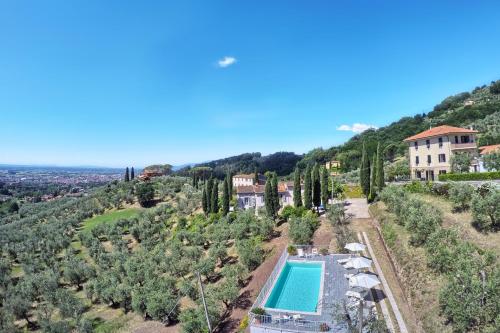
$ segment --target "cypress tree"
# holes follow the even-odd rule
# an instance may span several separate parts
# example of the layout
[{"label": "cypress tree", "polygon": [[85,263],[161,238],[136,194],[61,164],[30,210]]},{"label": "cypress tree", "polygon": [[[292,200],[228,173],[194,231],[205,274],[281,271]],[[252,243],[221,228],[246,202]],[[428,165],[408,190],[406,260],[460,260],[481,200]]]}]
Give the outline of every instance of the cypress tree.
[{"label": "cypress tree", "polygon": [[303,206],[302,205],[301,188],[301,184],[300,171],[298,168],[295,168],[294,177],[294,187],[293,194],[294,206],[297,207]]},{"label": "cypress tree", "polygon": [[207,206],[207,213],[210,213],[212,210],[211,202],[212,204],[213,179],[211,176],[206,183],[206,188]]},{"label": "cypress tree", "polygon": [[211,212],[213,213],[217,213],[219,208],[218,201],[218,184],[217,179],[213,184],[212,190],[211,201],[211,206],[210,204]]},{"label": "cypress tree", "polygon": [[321,186],[320,182],[319,165],[318,166],[317,162],[313,168],[312,177],[312,195],[313,203],[315,207],[319,207],[321,204]]},{"label": "cypress tree", "polygon": [[272,182],[269,178],[266,182],[265,186],[264,197],[265,206],[267,215],[274,218],[274,203],[272,187]]},{"label": "cypress tree", "polygon": [[328,201],[329,192],[328,187],[328,178],[329,180],[327,168],[325,166],[322,170],[321,177],[321,200],[323,204],[324,207],[326,208]]},{"label": "cypress tree", "polygon": [[276,173],[273,173],[271,180],[272,180],[272,184],[271,182],[272,188],[273,205],[274,215],[272,216],[276,217],[280,208],[279,200],[278,185],[278,181]]},{"label": "cypress tree", "polygon": [[208,206],[207,196],[206,185],[202,190],[202,207],[205,214],[208,214],[209,211]]},{"label": "cypress tree", "polygon": [[125,182],[129,182],[130,178],[129,177],[129,169],[127,166],[126,169],[124,179]]},{"label": "cypress tree", "polygon": [[259,183],[259,177],[257,168],[255,168],[254,175],[254,185],[258,185]]},{"label": "cypress tree", "polygon": [[230,172],[228,172],[227,176],[227,180],[229,192],[229,196],[230,200],[232,199],[233,191],[233,186],[232,173]]},{"label": "cypress tree", "polygon": [[131,167],[130,179],[133,180],[135,178],[135,174],[134,167]]},{"label": "cypress tree", "polygon": [[311,169],[309,165],[306,168],[305,172],[304,181],[304,206],[307,210],[312,208],[312,190],[311,173]]},{"label": "cypress tree", "polygon": [[363,143],[362,150],[362,155],[360,169],[360,184],[363,194],[368,197],[370,190],[370,164],[369,159],[367,155],[366,147],[365,143]]},{"label": "cypress tree", "polygon": [[222,211],[224,216],[228,214],[229,212],[230,201],[229,184],[229,174],[224,181],[223,184],[223,192],[222,207]]},{"label": "cypress tree", "polygon": [[376,194],[376,176],[377,170],[376,172],[377,156],[375,152],[372,159],[372,166],[370,172],[370,189],[368,198],[368,202],[373,202],[375,198]]},{"label": "cypress tree", "polygon": [[384,169],[383,154],[383,150],[381,149],[380,142],[377,147],[377,159],[376,172],[377,170],[376,177],[376,183],[377,189],[380,193],[385,186],[384,177]]}]

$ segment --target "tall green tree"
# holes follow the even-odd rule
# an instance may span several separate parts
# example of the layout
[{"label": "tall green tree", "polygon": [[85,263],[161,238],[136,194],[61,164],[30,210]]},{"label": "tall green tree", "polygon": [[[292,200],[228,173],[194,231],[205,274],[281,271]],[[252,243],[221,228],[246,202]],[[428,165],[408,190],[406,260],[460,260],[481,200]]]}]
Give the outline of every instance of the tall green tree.
[{"label": "tall green tree", "polygon": [[321,204],[321,183],[319,169],[319,165],[320,164],[316,163],[313,168],[312,175],[312,195],[313,203],[315,207],[319,207]]},{"label": "tall green tree", "polygon": [[324,207],[326,208],[328,201],[329,192],[328,188],[329,184],[329,178],[328,171],[325,166],[322,170],[321,175],[321,200],[323,204]]},{"label": "tall green tree", "polygon": [[205,214],[208,214],[209,212],[209,208],[207,196],[207,188],[205,185],[202,190],[202,207]]},{"label": "tall green tree", "polygon": [[217,213],[219,209],[218,194],[218,182],[216,179],[214,183],[213,183],[211,199],[211,206],[210,204],[211,212],[213,213]]},{"label": "tall green tree", "polygon": [[223,183],[223,190],[222,207],[222,211],[224,216],[228,214],[229,213],[230,199],[229,180],[230,176],[228,175],[227,174],[226,178]]},{"label": "tall green tree", "polygon": [[274,215],[272,216],[276,217],[280,208],[279,200],[278,185],[278,181],[276,173],[273,173],[272,176],[271,181],[272,191],[273,205]]},{"label": "tall green tree", "polygon": [[312,208],[312,189],[311,172],[311,168],[309,164],[306,168],[304,178],[304,206],[307,210]]},{"label": "tall green tree", "polygon": [[363,142],[362,150],[362,154],[360,168],[360,185],[363,193],[368,197],[370,190],[370,164],[369,159],[367,155],[367,152],[365,143]]},{"label": "tall green tree", "polygon": [[129,169],[130,168],[126,167],[124,178],[125,183],[126,182],[129,182],[130,179],[129,174]]},{"label": "tall green tree", "polygon": [[212,211],[212,205],[211,207],[212,201],[212,196],[214,181],[212,177],[210,177],[206,183],[206,187],[207,205],[207,213],[213,212]]},{"label": "tall green tree", "polygon": [[294,177],[294,184],[293,195],[294,205],[295,207],[299,207],[303,205],[302,201],[301,190],[301,180],[300,171],[298,167],[295,168]]},{"label": "tall green tree", "polygon": [[135,177],[135,172],[134,167],[131,167],[130,178],[132,181]]},{"label": "tall green tree", "polygon": [[259,177],[258,170],[259,169],[255,168],[254,173],[254,184],[257,185],[259,184]]},{"label": "tall green tree", "polygon": [[271,179],[267,179],[265,186],[264,195],[264,201],[267,215],[274,218],[275,211],[274,208],[274,202],[272,186],[272,181]]},{"label": "tall green tree", "polygon": [[227,176],[227,180],[229,192],[229,196],[230,200],[232,199],[233,191],[233,184],[232,173],[230,172],[228,172]]},{"label": "tall green tree", "polygon": [[376,194],[376,176],[377,172],[376,168],[377,162],[377,155],[378,154],[374,153],[371,164],[372,166],[370,172],[370,189],[368,197],[368,202],[372,202],[375,200]]},{"label": "tall green tree", "polygon": [[384,149],[382,149],[380,143],[378,143],[377,148],[377,153],[376,174],[376,186],[379,193],[380,193],[385,186],[384,175],[384,161],[383,157],[384,153]]}]

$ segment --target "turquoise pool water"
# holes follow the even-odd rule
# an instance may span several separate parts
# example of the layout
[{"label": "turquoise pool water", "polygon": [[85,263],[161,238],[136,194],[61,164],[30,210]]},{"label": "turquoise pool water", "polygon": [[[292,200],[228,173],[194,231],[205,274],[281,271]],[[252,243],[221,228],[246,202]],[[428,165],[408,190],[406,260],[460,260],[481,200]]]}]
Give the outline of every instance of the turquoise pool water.
[{"label": "turquoise pool water", "polygon": [[322,270],[322,263],[295,262],[287,261],[284,266],[266,302],[265,307],[270,308],[294,311],[311,312],[316,312],[316,308],[319,298]]}]

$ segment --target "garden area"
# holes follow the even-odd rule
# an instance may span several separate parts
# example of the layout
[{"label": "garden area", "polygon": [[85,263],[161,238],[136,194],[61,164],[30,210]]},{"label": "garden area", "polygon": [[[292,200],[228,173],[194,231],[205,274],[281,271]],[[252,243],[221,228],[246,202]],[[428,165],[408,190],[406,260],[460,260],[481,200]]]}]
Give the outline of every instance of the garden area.
[{"label": "garden area", "polygon": [[460,183],[442,184],[411,183],[405,186],[389,186],[380,193],[380,201],[371,206],[371,211],[381,225],[383,236],[397,267],[399,277],[407,292],[407,296],[426,332],[440,332],[444,331],[465,332],[475,331],[488,332],[498,332],[500,305],[498,301],[500,289],[500,269],[498,259],[500,252],[498,246],[498,226],[500,211],[498,196],[500,192],[493,186],[485,185],[476,189],[471,186]]}]

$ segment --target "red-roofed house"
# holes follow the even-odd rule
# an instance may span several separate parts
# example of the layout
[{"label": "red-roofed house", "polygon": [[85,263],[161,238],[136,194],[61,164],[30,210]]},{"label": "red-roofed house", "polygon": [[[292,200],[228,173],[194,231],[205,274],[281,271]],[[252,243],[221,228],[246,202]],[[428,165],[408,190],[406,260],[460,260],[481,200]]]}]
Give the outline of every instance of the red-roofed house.
[{"label": "red-roofed house", "polygon": [[[451,157],[456,153],[466,152],[476,155],[478,151],[476,141],[477,130],[468,129],[444,125],[430,129],[407,138],[404,140],[409,146],[410,172],[412,179],[431,180],[437,179],[438,174],[448,173],[451,172]],[[470,172],[479,172],[479,164],[477,160],[473,160]]]}]

